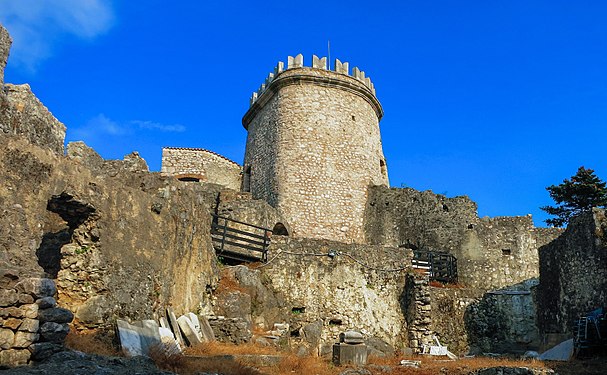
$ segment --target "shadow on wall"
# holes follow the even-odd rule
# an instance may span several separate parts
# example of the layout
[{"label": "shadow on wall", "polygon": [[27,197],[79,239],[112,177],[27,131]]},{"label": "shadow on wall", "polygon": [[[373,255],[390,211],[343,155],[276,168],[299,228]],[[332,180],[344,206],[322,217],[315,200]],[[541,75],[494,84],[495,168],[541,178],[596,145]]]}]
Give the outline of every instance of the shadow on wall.
[{"label": "shadow on wall", "polygon": [[[45,231],[40,245],[36,252],[38,259],[38,263],[50,278],[56,279],[60,268],[61,258],[61,248],[65,245],[71,242],[75,230],[95,214],[96,209],[90,205],[79,201],[69,194],[64,192],[59,195],[52,196],[47,205],[47,216],[44,229]],[[92,242],[96,242],[99,238],[91,238]]]},{"label": "shadow on wall", "polygon": [[529,350],[538,351],[540,343],[540,339],[536,321],[536,312],[535,289],[540,281],[536,277],[510,286],[485,293],[480,300],[469,305],[464,313],[464,320],[471,354],[490,353],[506,353],[521,354]]}]

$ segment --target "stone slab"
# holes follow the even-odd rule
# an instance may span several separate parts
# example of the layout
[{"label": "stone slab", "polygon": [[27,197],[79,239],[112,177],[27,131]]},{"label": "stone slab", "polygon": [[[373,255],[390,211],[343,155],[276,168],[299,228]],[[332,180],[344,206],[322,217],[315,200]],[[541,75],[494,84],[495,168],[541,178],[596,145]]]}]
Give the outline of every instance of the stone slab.
[{"label": "stone slab", "polygon": [[177,320],[179,325],[179,327],[186,338],[190,346],[202,343],[202,340],[191,321],[190,321],[188,317],[184,316],[180,316]]},{"label": "stone slab", "polygon": [[563,361],[568,361],[572,358],[574,347],[573,339],[569,339],[542,353],[539,357],[540,360]]},{"label": "stone slab", "polygon": [[185,342],[183,337],[176,317],[171,307],[167,307],[166,312],[167,317],[170,328],[175,336],[175,338],[178,343],[181,347],[186,347]]},{"label": "stone slab", "polygon": [[199,319],[201,331],[201,337],[203,341],[204,342],[215,341],[215,336],[213,331],[210,325],[208,320],[204,316],[200,316]]},{"label": "stone slab", "polygon": [[128,322],[121,320],[116,321],[117,326],[118,334],[120,342],[123,352],[126,356],[135,356],[144,355],[141,339],[141,328],[130,324]]}]

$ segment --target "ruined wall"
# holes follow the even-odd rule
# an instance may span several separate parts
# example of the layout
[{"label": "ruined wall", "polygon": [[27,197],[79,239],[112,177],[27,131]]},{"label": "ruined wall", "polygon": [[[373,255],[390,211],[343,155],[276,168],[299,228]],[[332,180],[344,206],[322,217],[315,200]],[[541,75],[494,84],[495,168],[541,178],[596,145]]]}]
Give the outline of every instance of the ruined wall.
[{"label": "ruined wall", "polygon": [[607,249],[606,242],[607,218],[603,209],[594,209],[571,220],[563,234],[553,241],[540,248],[540,283],[537,290],[538,308],[538,322],[541,333],[571,333],[574,320],[581,315],[607,305]]},{"label": "ruined wall", "polygon": [[179,178],[189,177],[199,179],[200,181],[212,183],[236,190],[240,190],[242,169],[240,165],[222,156],[208,150],[196,148],[188,148],[164,147],[162,151],[162,165],[161,170],[162,174]]},{"label": "ruined wall", "polygon": [[4,70],[6,66],[10,49],[12,42],[7,30],[0,24],[0,88],[4,83]]},{"label": "ruined wall", "polygon": [[[395,347],[401,347],[406,341],[406,325],[401,303],[406,274],[409,268],[411,254],[399,249],[365,245],[349,245],[325,240],[293,239],[286,237],[274,237],[270,250],[268,265],[259,269],[258,279],[262,281],[266,292],[258,293],[252,299],[253,310],[252,319],[255,324],[269,328],[275,323],[289,323],[294,346],[303,345],[312,353],[328,354],[333,343],[338,341],[338,333],[348,330],[357,330]],[[331,251],[335,256],[327,256]]]},{"label": "ruined wall", "polygon": [[367,241],[371,243],[448,252],[454,255],[458,260],[458,268],[459,282],[465,286],[487,290],[504,287],[538,276],[538,263],[537,248],[555,237],[561,232],[557,229],[536,229],[530,216],[516,217],[478,218],[475,203],[465,196],[450,198],[428,191],[420,192],[410,188],[400,189],[377,186],[371,188],[365,216],[365,229]]},{"label": "ruined wall", "polygon": [[0,261],[5,267],[18,269],[22,272],[56,279],[58,290],[58,304],[75,312],[77,327],[109,327],[116,317],[148,318],[170,303],[177,312],[195,311],[208,302],[208,294],[217,280],[214,255],[209,236],[212,209],[216,203],[218,191],[209,190],[203,185],[191,185],[135,169],[147,167],[135,156],[127,157],[125,161],[108,161],[99,170],[82,163],[83,159],[59,158],[51,152],[32,145],[20,137],[3,136],[0,140],[0,179],[4,182],[0,187],[1,226],[0,245]]},{"label": "ruined wall", "polygon": [[66,129],[65,125],[58,121],[50,112],[36,97],[32,92],[28,84],[19,85],[5,84],[3,90],[8,102],[7,107],[3,108],[3,117],[0,123],[0,129],[3,133],[18,134],[27,137],[31,143],[47,148],[59,155],[63,155],[64,151],[64,142]]},{"label": "ruined wall", "polygon": [[278,209],[291,225],[294,237],[323,238],[346,242],[364,242],[363,216],[368,186],[388,183],[378,124],[382,111],[368,80],[360,75],[356,78],[340,72],[335,72],[320,68],[316,61],[315,68],[306,68],[292,63],[285,71],[278,67],[276,76],[271,75],[242,121],[248,132],[244,170],[245,191],[251,191],[255,199],[263,199]]}]

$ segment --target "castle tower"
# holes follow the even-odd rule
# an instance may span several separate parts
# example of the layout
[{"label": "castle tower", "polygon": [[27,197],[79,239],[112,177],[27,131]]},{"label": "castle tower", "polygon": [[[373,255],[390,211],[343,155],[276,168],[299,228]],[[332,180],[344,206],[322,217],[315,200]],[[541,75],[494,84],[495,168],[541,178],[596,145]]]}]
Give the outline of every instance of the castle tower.
[{"label": "castle tower", "polygon": [[356,67],[349,75],[348,64],[335,60],[334,70],[327,70],[326,59],[314,57],[312,67],[304,67],[302,54],[293,58],[289,56],[287,69],[281,61],[251,98],[251,106],[241,121],[248,132],[244,165],[243,190],[251,192],[254,198],[263,199],[278,209],[288,222],[293,236],[330,239],[345,242],[364,242],[363,219],[369,185],[388,185],[387,170],[381,144],[379,125],[383,112],[370,79]]}]

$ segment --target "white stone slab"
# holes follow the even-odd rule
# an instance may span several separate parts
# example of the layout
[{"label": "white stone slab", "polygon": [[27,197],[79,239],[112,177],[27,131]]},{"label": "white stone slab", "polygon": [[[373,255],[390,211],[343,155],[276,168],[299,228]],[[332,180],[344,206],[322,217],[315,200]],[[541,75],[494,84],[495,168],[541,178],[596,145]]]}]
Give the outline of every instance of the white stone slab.
[{"label": "white stone slab", "polygon": [[121,320],[116,320],[117,327],[120,343],[123,351],[126,356],[136,356],[145,355],[143,351],[141,337],[141,328],[130,324],[128,322]]},{"label": "white stone slab", "polygon": [[190,346],[202,343],[202,339],[201,338],[196,331],[192,323],[187,316],[180,316],[177,320],[179,327],[186,338]]},{"label": "white stone slab", "polygon": [[572,357],[574,349],[574,344],[573,339],[569,339],[557,345],[541,354],[539,357],[540,360],[565,361],[569,361]]}]

